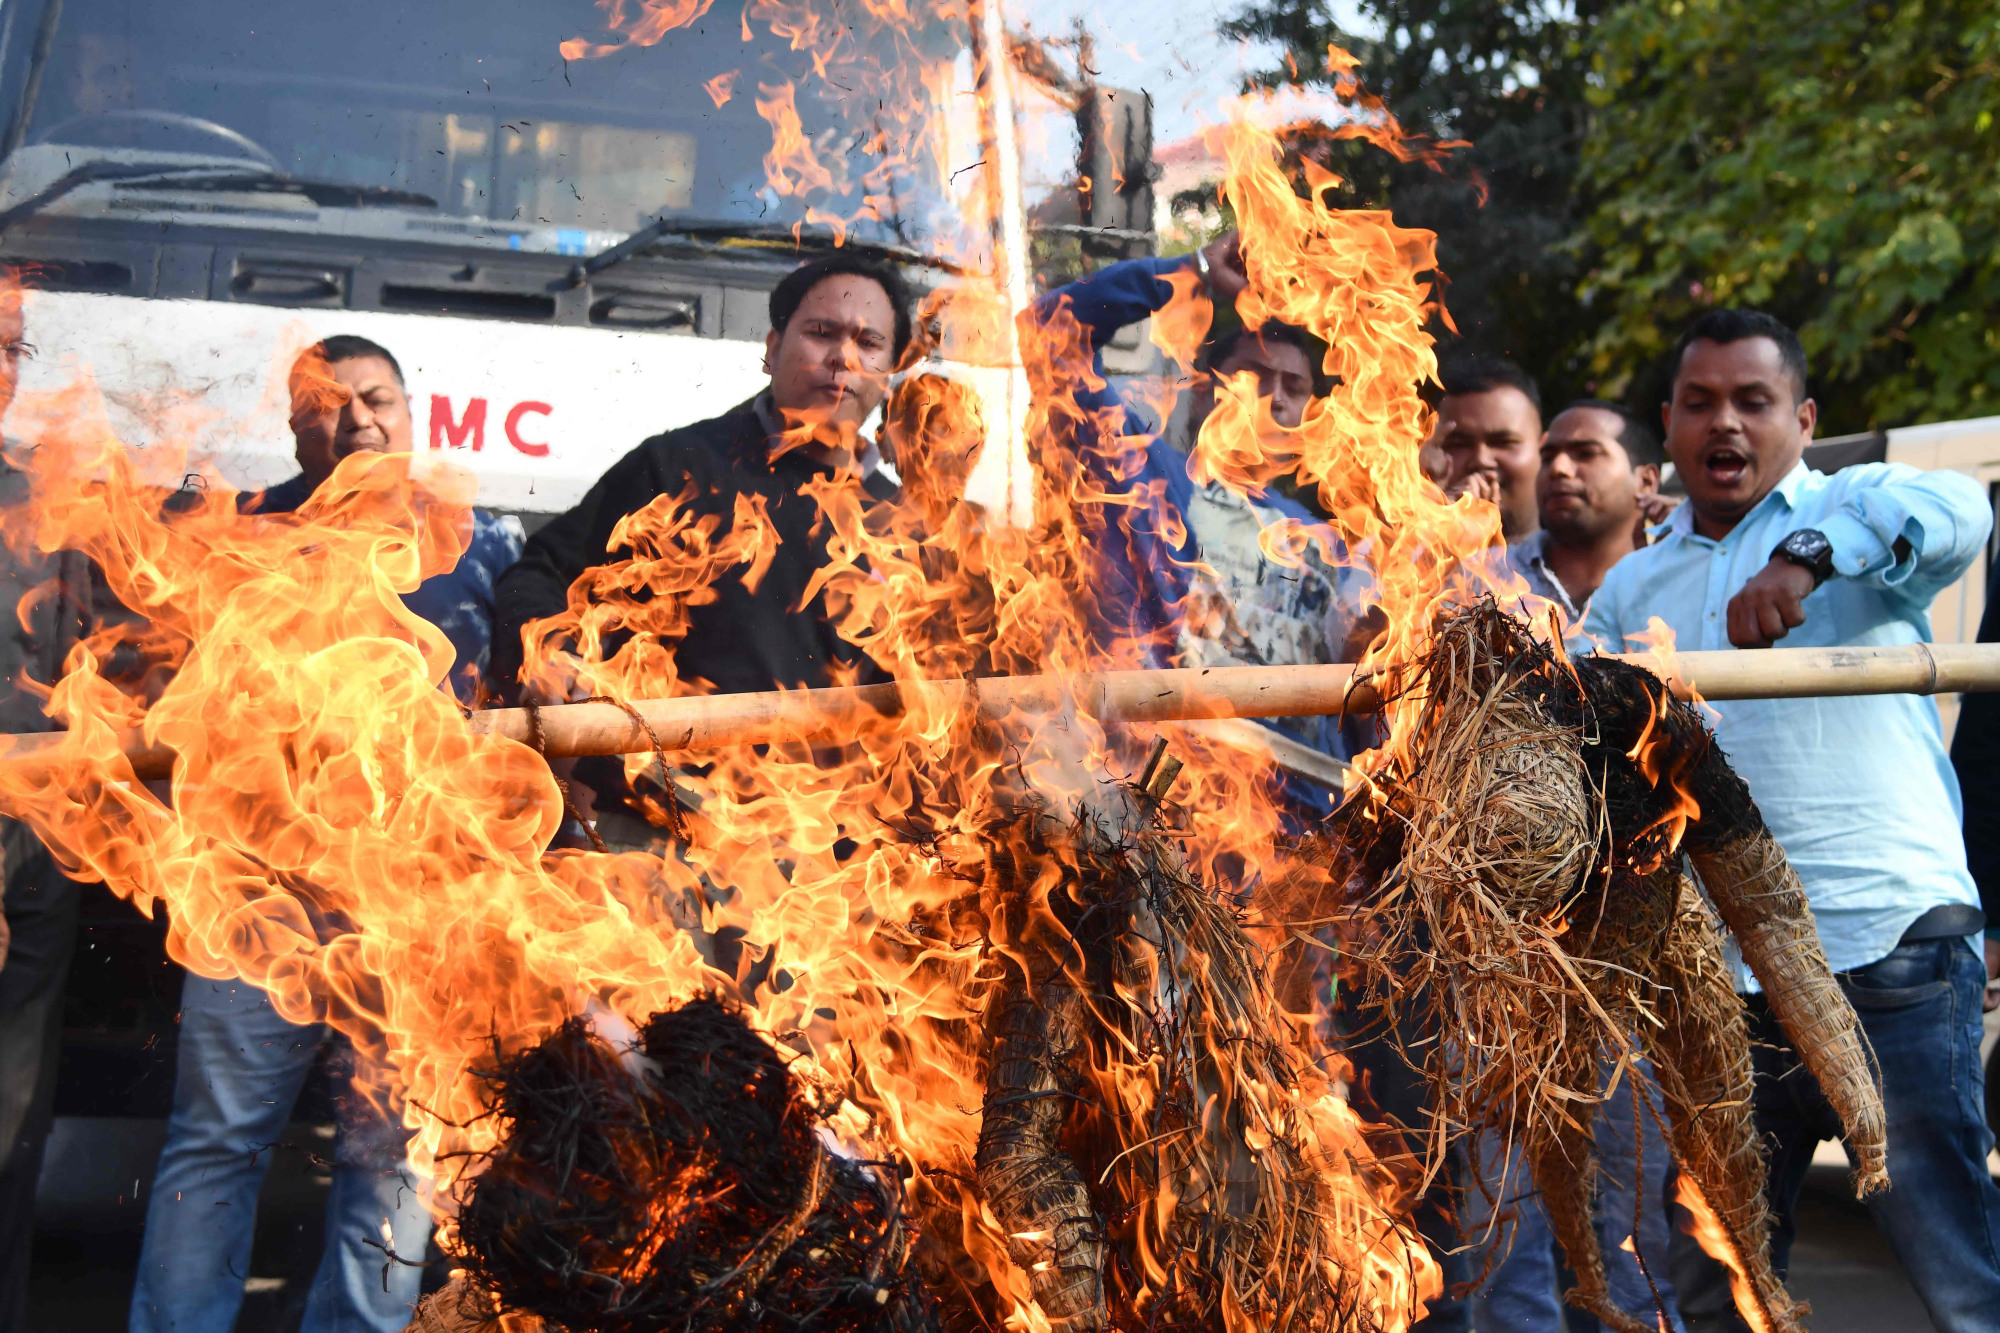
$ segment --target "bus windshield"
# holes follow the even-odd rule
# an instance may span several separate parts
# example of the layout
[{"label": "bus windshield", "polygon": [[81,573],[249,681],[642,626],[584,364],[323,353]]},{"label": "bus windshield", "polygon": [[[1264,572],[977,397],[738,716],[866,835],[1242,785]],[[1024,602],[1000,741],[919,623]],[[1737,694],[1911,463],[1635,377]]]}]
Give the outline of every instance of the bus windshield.
[{"label": "bus windshield", "polygon": [[[0,169],[10,205],[95,158],[142,168],[154,162],[243,168],[232,180],[264,174],[357,188],[287,200],[268,190],[252,205],[192,197],[230,181],[154,178],[74,193],[63,210],[132,217],[225,213],[245,225],[339,208],[345,232],[492,243],[514,249],[580,254],[617,241],[660,216],[765,229],[831,213],[853,218],[867,198],[876,217],[854,223],[857,239],[917,247],[927,233],[926,170],[870,161],[872,137],[825,80],[811,78],[811,56],[752,28],[737,6],[717,7],[651,46],[631,45],[594,58],[565,60],[563,41],[602,30],[604,12],[590,0],[354,0],[334,5],[208,0],[198,5],[163,5],[154,0],[10,0],[0,8],[0,111],[8,120]],[[826,199],[772,189],[763,166],[773,132],[754,106],[759,87],[796,83],[797,109],[817,153],[846,167]]]}]

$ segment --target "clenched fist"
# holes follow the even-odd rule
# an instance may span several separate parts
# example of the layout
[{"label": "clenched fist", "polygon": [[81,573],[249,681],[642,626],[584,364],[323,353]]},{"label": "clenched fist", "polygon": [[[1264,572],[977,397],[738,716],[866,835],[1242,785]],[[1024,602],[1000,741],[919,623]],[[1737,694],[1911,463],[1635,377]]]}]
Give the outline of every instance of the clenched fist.
[{"label": "clenched fist", "polygon": [[1740,649],[1769,648],[1806,620],[1802,602],[1816,589],[1812,572],[1787,560],[1775,557],[1732,598],[1727,609],[1728,640]]}]

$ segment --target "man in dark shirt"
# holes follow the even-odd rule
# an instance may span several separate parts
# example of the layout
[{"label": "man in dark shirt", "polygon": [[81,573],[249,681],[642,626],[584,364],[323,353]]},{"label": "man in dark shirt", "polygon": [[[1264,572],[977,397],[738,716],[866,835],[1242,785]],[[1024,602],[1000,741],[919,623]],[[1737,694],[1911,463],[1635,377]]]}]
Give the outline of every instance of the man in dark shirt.
[{"label": "man in dark shirt", "polygon": [[[2000,1006],[2000,890],[2000,693],[1965,693],[1961,703],[1950,755],[1960,783],[1963,803],[1963,825],[1968,867],[1980,894],[1986,922],[1983,949],[1988,980],[1983,1005],[1989,1011]],[[2000,584],[2000,561],[1988,574],[1986,606],[1978,633],[1979,643],[2000,643],[2000,598],[1994,595]]]},{"label": "man in dark shirt", "polygon": [[[663,514],[677,503],[688,518],[718,520],[717,542],[761,508],[777,542],[766,566],[761,557],[724,569],[701,598],[682,596],[685,619],[671,630],[674,677],[703,691],[731,693],[832,684],[836,666],[869,667],[858,651],[837,637],[820,596],[801,607],[810,579],[827,557],[818,503],[800,488],[836,473],[856,476],[869,497],[887,500],[896,490],[859,427],[883,401],[890,374],[910,340],[911,320],[906,286],[892,269],[855,255],[836,252],[793,271],[772,292],[765,362],[770,388],[726,414],[648,439],[609,470],[578,505],[534,533],[522,558],[500,581],[493,676],[545,701],[560,701],[574,682],[563,679],[562,656],[576,645],[563,630],[532,625],[576,603],[584,609],[624,590],[577,583],[587,570],[621,562],[634,553],[620,523],[651,506]],[[576,775],[606,797],[623,787],[617,764],[581,762]],[[535,637],[535,651],[524,654],[523,630]],[[605,646],[613,653],[629,629]]]},{"label": "man in dark shirt", "polygon": [[[402,1330],[419,1291],[420,1269],[384,1260],[383,1242],[405,1259],[422,1255],[431,1223],[406,1161],[404,1132],[348,1084],[353,1051],[325,1025],[294,1026],[278,1014],[265,991],[242,980],[219,981],[189,974],[182,993],[175,1093],[166,1141],[153,1182],[130,1318],[132,1333],[229,1328],[241,1306],[261,1181],[302,1086],[324,1047],[338,1090],[339,1128],[327,1213],[326,1248],[305,1305],[301,1330]],[[239,501],[246,514],[285,514],[304,506],[344,457],[363,451],[405,453],[411,450],[411,414],[400,367],[388,350],[363,338],[329,337],[300,358],[291,376],[299,476]],[[406,605],[442,630],[458,652],[449,683],[462,702],[476,699],[491,641],[491,587],[521,547],[518,523],[474,509],[471,541],[453,569],[427,580],[405,598]]]}]

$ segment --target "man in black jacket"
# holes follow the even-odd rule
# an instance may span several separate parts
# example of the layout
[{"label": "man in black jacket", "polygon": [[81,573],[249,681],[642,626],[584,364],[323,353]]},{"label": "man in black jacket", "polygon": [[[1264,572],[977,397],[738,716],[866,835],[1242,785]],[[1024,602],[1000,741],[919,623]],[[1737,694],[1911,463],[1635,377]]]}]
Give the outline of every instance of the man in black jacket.
[{"label": "man in black jacket", "polygon": [[[827,556],[818,503],[799,490],[813,479],[844,472],[856,476],[872,499],[889,499],[896,491],[859,428],[883,400],[890,375],[911,337],[907,289],[892,268],[839,251],[788,274],[771,295],[765,364],[772,381],[766,392],[721,416],[649,439],[610,469],[577,506],[540,529],[497,587],[493,676],[547,702],[561,702],[559,673],[546,670],[548,651],[566,646],[553,641],[537,648],[523,673],[523,631],[533,621],[565,611],[573,584],[586,570],[630,557],[631,546],[611,547],[620,522],[662,497],[685,497],[684,515],[718,518],[717,540],[733,528],[741,500],[763,507],[778,544],[764,569],[760,558],[725,570],[711,586],[712,600],[686,607],[686,630],[674,648],[677,677],[722,694],[832,684],[834,666],[856,664],[861,656],[835,634],[819,598],[799,609],[809,581]],[[577,765],[577,776],[600,792],[620,788],[616,762]]]}]

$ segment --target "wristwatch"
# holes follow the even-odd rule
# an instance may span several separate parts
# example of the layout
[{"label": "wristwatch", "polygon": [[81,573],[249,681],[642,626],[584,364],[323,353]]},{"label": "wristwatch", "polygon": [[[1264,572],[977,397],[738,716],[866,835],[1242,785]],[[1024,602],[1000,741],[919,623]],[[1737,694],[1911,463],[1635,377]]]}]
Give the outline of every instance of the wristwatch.
[{"label": "wristwatch", "polygon": [[1815,590],[1833,574],[1833,550],[1830,540],[1820,530],[1808,528],[1794,531],[1772,550],[1772,558],[1785,560],[1806,569],[1813,574]]}]

